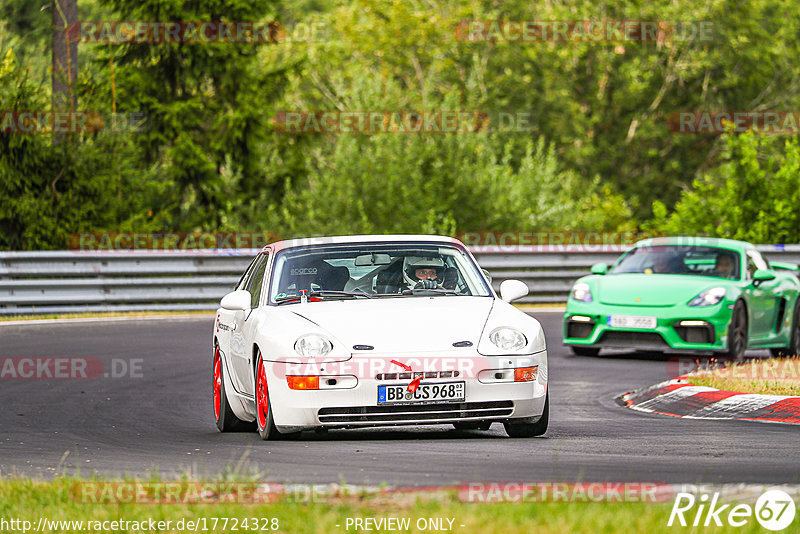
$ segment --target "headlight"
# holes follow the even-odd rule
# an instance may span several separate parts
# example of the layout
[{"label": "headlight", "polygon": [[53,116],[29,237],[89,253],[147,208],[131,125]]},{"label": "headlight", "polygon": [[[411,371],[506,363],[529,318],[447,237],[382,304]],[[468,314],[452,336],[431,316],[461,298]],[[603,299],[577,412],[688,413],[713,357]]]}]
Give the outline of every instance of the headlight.
[{"label": "headlight", "polygon": [[295,343],[294,348],[297,353],[304,357],[319,357],[327,355],[333,349],[332,344],[328,339],[316,334],[309,334],[299,337]]},{"label": "headlight", "polygon": [[527,344],[527,339],[521,331],[508,327],[500,327],[493,330],[489,336],[490,341],[496,346],[502,350],[507,351],[517,351],[523,349]]},{"label": "headlight", "polygon": [[589,284],[582,282],[577,282],[573,287],[571,295],[574,300],[586,302],[592,302],[592,296]]},{"label": "headlight", "polygon": [[713,287],[702,292],[689,302],[689,306],[712,306],[717,304],[725,297],[726,291],[724,287]]}]

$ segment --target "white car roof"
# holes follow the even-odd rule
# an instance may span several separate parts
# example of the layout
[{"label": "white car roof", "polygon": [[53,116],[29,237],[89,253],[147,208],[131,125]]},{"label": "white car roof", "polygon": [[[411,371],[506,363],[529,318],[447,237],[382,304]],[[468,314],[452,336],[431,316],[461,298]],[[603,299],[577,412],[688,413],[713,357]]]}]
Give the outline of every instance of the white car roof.
[{"label": "white car roof", "polygon": [[318,237],[303,238],[279,241],[271,244],[266,247],[270,247],[277,251],[281,249],[312,245],[341,244],[345,244],[375,242],[425,242],[440,243],[444,242],[464,245],[458,240],[449,236],[427,235],[399,234],[393,235],[380,234],[378,235],[361,235]]}]

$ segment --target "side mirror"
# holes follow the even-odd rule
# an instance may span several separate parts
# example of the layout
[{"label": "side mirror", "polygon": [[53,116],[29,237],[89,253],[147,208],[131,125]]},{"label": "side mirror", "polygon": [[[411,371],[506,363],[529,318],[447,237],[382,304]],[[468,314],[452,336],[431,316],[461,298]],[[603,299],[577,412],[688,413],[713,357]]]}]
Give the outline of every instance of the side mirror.
[{"label": "side mirror", "polygon": [[490,272],[489,271],[485,269],[481,269],[483,273],[491,285],[492,280],[492,276]]},{"label": "side mirror", "polygon": [[753,279],[754,285],[758,285],[762,282],[772,280],[776,278],[776,276],[774,272],[770,270],[766,269],[757,269],[753,275]]},{"label": "side mirror", "polygon": [[225,295],[220,302],[221,307],[227,310],[236,311],[244,311],[250,309],[251,305],[251,295],[249,291],[243,290],[236,290]]},{"label": "side mirror", "polygon": [[519,280],[511,279],[502,282],[499,289],[502,300],[509,303],[528,295],[529,289],[525,283]]},{"label": "side mirror", "polygon": [[591,273],[594,274],[600,275],[604,275],[607,273],[608,269],[608,265],[604,263],[597,263],[591,266]]}]

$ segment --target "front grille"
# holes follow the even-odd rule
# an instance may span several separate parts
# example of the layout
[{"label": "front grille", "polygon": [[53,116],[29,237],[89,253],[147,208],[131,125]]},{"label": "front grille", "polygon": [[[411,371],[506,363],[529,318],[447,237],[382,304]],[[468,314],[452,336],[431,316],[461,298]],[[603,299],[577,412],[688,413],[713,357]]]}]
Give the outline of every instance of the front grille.
[{"label": "front grille", "polygon": [[473,418],[500,418],[510,416],[513,412],[513,401],[490,401],[483,402],[446,403],[417,405],[392,405],[349,407],[340,407],[322,408],[317,412],[320,423],[357,424],[386,424],[414,423],[425,421],[446,420]]},{"label": "front grille", "polygon": [[567,327],[567,338],[588,338],[591,334],[594,327],[594,323],[578,322],[568,322]]},{"label": "front grille", "polygon": [[599,343],[615,347],[632,348],[668,347],[668,345],[661,336],[660,334],[653,332],[612,331],[611,331],[607,331],[601,337]]}]

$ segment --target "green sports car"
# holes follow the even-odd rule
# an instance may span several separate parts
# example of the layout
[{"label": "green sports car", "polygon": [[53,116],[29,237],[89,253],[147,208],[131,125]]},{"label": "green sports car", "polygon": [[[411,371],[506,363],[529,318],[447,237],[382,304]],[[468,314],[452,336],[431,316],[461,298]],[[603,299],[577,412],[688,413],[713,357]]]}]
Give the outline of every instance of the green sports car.
[{"label": "green sports car", "polygon": [[590,269],[593,274],[581,278],[572,286],[563,321],[564,341],[577,355],[597,355],[601,348],[629,348],[654,351],[704,353],[710,352],[741,359],[747,349],[770,349],[775,356],[782,356],[800,353],[800,284],[797,265],[774,262],[770,264],[750,243],[732,240],[690,237],[670,237],[645,240],[637,243],[611,266],[596,264]]}]

